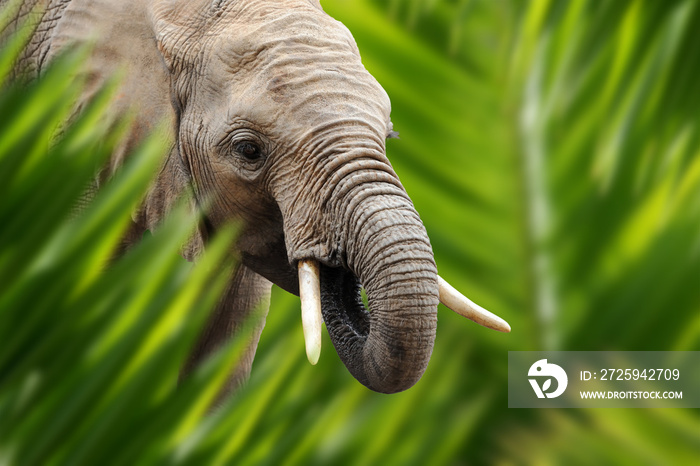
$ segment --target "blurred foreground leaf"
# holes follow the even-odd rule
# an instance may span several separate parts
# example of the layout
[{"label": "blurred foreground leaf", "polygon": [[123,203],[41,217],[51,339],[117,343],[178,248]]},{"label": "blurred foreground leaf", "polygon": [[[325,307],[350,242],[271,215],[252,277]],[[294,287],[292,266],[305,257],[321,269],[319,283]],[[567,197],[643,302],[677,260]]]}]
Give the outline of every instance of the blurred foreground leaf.
[{"label": "blurred foreground leaf", "polygon": [[[116,244],[156,162],[157,143],[152,140],[92,206],[71,222],[70,211],[98,164],[110,151],[99,123],[82,124],[83,131],[69,130],[48,156],[44,141],[64,114],[73,87],[59,69],[71,67],[69,57],[26,92],[11,88],[0,97],[0,343],[0,461],[21,464],[383,464],[694,464],[700,454],[700,421],[697,410],[508,410],[506,368],[508,350],[700,350],[700,137],[699,125],[700,13],[697,2],[472,0],[466,1],[322,1],[325,9],[352,29],[366,65],[392,97],[394,124],[402,139],[388,141],[389,156],[427,226],[441,274],[476,301],[511,321],[513,333],[505,336],[475,326],[440,308],[436,347],[425,377],[409,391],[389,396],[369,392],[351,378],[326,339],[318,367],[305,363],[298,299],[276,289],[250,383],[215,413],[203,416],[227,367],[234,363],[237,348],[223,352],[187,384],[175,390],[178,368],[214,296],[221,274],[215,266],[194,269],[176,256],[191,223],[183,213],[105,272],[102,265]],[[86,122],[105,111],[99,103],[80,120]]]},{"label": "blurred foreground leaf", "polygon": [[700,5],[697,1],[481,0],[454,1],[412,0],[326,0],[323,7],[354,33],[366,67],[386,89],[392,100],[392,120],[402,139],[387,141],[388,154],[427,228],[441,275],[472,299],[511,322],[512,334],[503,335],[477,328],[440,308],[436,345],[427,373],[414,389],[424,391],[423,398],[387,401],[383,423],[366,434],[376,443],[388,430],[401,432],[384,438],[382,463],[395,461],[395,454],[405,451],[406,464],[695,464],[700,456],[700,418],[697,410],[523,410],[507,409],[507,351],[525,350],[700,350],[700,89]]},{"label": "blurred foreground leaf", "polygon": [[[167,148],[162,138],[149,138],[94,199],[84,199],[97,168],[106,161],[121,135],[120,125],[106,118],[111,89],[106,89],[67,127],[74,97],[82,87],[73,77],[86,53],[77,50],[56,61],[39,81],[23,86],[8,83],[0,93],[0,310],[0,463],[28,465],[65,464],[160,464],[186,462],[187,455],[174,456],[175,448],[195,431],[203,429],[208,411],[240,351],[233,347],[221,352],[190,379],[177,388],[179,368],[223,286],[231,266],[222,260],[232,240],[232,230],[223,230],[195,267],[178,254],[199,220],[183,207],[175,210],[164,225],[107,268],[130,221],[132,213],[145,194]],[[0,52],[0,62],[16,52],[11,48]],[[10,71],[3,67],[2,82]]]}]

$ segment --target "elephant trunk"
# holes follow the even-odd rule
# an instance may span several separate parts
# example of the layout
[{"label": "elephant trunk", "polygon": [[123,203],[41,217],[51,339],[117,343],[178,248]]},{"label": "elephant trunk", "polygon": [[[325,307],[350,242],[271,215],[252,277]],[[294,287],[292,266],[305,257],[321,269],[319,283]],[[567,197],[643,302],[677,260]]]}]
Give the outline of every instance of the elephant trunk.
[{"label": "elephant trunk", "polygon": [[[393,393],[407,389],[419,380],[426,368],[432,352],[437,324],[438,289],[437,272],[431,248],[425,228],[403,189],[395,185],[389,185],[379,194],[354,193],[353,197],[362,201],[346,207],[344,224],[348,225],[345,236],[346,267],[339,268],[321,266],[321,296],[323,317],[332,341],[341,359],[354,377],[368,388],[382,393]],[[365,309],[360,291],[362,285],[368,297],[369,311]]]}]

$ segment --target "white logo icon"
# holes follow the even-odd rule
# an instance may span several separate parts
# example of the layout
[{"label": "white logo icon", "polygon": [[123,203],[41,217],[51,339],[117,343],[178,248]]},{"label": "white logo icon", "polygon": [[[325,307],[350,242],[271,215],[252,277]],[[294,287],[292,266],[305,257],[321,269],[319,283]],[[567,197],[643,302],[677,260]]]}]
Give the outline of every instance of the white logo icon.
[{"label": "white logo icon", "polygon": [[[528,376],[544,377],[548,377],[544,382],[540,388],[537,379],[530,378],[529,381],[538,398],[555,398],[561,395],[567,387],[568,379],[566,372],[559,365],[547,363],[547,359],[542,359],[535,362],[529,369]],[[551,392],[547,392],[551,385],[552,378],[556,379],[557,383],[556,391]]]}]

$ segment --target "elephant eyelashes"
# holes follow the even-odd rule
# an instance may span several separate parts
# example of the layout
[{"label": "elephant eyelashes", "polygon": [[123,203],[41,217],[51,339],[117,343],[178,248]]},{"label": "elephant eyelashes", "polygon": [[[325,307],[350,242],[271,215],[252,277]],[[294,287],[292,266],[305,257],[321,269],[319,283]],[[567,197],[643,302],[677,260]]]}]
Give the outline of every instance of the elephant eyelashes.
[{"label": "elephant eyelashes", "polygon": [[246,159],[250,161],[255,161],[261,158],[263,154],[261,147],[257,143],[250,141],[243,141],[235,144],[235,151]]}]

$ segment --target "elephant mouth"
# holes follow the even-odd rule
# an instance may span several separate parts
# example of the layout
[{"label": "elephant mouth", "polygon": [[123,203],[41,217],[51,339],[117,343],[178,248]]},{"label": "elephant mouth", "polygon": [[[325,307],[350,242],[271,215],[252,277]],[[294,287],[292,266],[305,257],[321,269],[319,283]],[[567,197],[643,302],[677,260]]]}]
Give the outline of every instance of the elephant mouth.
[{"label": "elephant mouth", "polygon": [[[397,270],[406,264],[400,262],[379,278],[370,276],[365,284],[368,297],[368,307],[363,302],[361,291],[365,275],[358,276],[344,267],[333,267],[314,260],[301,260],[298,264],[303,329],[307,345],[307,355],[312,364],[316,363],[320,354],[321,340],[321,321],[325,322],[331,341],[340,359],[355,378],[368,388],[381,393],[394,393],[412,386],[422,375],[432,351],[435,332],[437,301],[435,282],[429,275],[421,281],[417,275],[423,272],[404,272],[403,277]],[[398,277],[393,283],[388,277]]]},{"label": "elephant mouth", "polygon": [[302,320],[308,360],[314,365],[320,356],[321,344],[322,322],[325,322],[335,348],[340,357],[346,356],[362,347],[370,332],[370,315],[362,300],[360,281],[353,273],[343,268],[329,266],[313,260],[305,260],[298,263],[299,291],[302,306]]},{"label": "elephant mouth", "polygon": [[361,292],[361,284],[355,275],[341,267],[330,267],[320,263],[320,287],[321,309],[323,318],[327,325],[346,329],[345,339],[361,343],[367,338],[370,328],[370,315],[363,302]]},{"label": "elephant mouth", "polygon": [[[299,295],[301,299],[302,323],[306,345],[307,357],[312,364],[316,364],[320,356],[322,335],[322,323],[325,323],[336,351],[357,379],[364,383],[366,368],[358,368],[356,364],[352,364],[354,371],[346,362],[355,360],[369,342],[371,327],[379,322],[376,316],[369,311],[363,302],[361,293],[362,285],[359,279],[350,271],[344,268],[330,266],[313,259],[299,260],[297,266],[298,271]],[[459,293],[441,278],[437,276],[440,301],[460,314],[482,325],[499,331],[510,332],[510,327],[506,322],[475,304]],[[391,354],[396,355],[403,354],[403,346],[397,340],[387,346]],[[412,316],[406,315],[392,320],[399,325]],[[388,327],[379,325],[378,334],[386,334]],[[370,307],[372,306],[371,288],[369,289]]]}]

